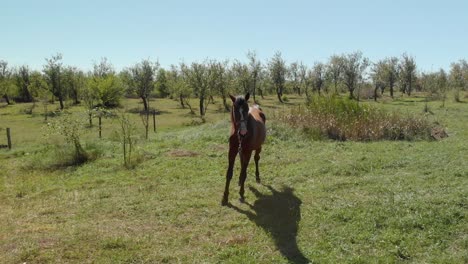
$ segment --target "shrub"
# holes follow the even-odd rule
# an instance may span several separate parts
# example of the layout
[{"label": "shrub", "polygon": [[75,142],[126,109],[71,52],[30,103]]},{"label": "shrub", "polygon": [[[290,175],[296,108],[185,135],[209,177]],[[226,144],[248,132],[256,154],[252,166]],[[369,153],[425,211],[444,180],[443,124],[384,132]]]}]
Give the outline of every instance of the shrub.
[{"label": "shrub", "polygon": [[370,106],[360,104],[354,100],[333,96],[312,96],[305,107],[299,107],[294,109],[288,114],[283,114],[279,116],[280,120],[296,128],[299,128],[308,133],[312,133],[314,138],[320,138],[316,135],[320,133],[325,137],[337,140],[354,140],[359,141],[380,140],[384,139],[393,140],[411,140],[419,138],[423,139],[427,139],[431,138],[431,132],[434,126],[430,124],[426,117],[402,116],[396,113],[388,113]]},{"label": "shrub", "polygon": [[134,123],[129,118],[128,114],[122,113],[119,116],[119,121],[120,129],[118,133],[120,141],[122,145],[123,154],[124,166],[128,168],[132,168],[136,166],[136,162],[132,158],[133,151],[136,144],[136,138],[135,134],[136,130]]},{"label": "shrub", "polygon": [[88,155],[82,146],[80,142],[80,137],[82,132],[83,132],[82,128],[83,124],[82,120],[78,118],[72,118],[71,114],[63,114],[47,124],[48,131],[47,136],[52,137],[56,135],[60,135],[64,137],[67,143],[73,146],[74,151],[72,165],[76,165],[84,163],[88,160]]}]

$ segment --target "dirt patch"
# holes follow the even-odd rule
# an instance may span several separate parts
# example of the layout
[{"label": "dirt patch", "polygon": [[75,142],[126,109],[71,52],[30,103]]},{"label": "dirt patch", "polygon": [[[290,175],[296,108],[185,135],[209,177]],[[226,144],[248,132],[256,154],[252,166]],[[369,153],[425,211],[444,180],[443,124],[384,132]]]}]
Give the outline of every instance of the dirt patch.
[{"label": "dirt patch", "polygon": [[236,236],[226,238],[221,241],[220,244],[223,245],[239,245],[247,243],[252,238],[246,235],[234,235]]},{"label": "dirt patch", "polygon": [[228,148],[227,144],[218,144],[210,146],[212,147],[212,150],[217,151],[224,152],[228,150]]},{"label": "dirt patch", "polygon": [[180,149],[176,149],[168,152],[168,155],[174,157],[194,157],[199,155],[201,155],[197,152],[186,150]]}]

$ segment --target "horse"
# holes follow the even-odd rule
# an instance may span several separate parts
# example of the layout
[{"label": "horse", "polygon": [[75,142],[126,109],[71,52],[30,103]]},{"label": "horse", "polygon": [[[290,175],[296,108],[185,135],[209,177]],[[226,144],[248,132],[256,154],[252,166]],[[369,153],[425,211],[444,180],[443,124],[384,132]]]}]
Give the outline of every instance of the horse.
[{"label": "horse", "polygon": [[245,96],[238,96],[236,97],[229,95],[233,103],[231,111],[231,128],[229,140],[228,167],[226,175],[226,183],[223,198],[221,204],[224,206],[228,205],[229,188],[230,182],[232,178],[234,165],[237,154],[239,153],[241,168],[239,180],[240,192],[240,201],[244,203],[244,185],[247,175],[247,168],[253,151],[255,151],[256,179],[257,183],[261,183],[258,165],[263,142],[264,143],[266,136],[266,125],[265,127],[266,117],[258,105],[254,105],[253,107],[249,107],[248,102],[250,95],[248,92]]}]

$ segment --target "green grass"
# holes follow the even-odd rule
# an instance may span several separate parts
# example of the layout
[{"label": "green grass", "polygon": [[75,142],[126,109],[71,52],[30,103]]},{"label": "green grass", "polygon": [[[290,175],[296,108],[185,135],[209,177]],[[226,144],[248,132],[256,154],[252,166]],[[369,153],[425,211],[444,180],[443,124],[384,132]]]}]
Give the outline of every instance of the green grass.
[{"label": "green grass", "polygon": [[[440,141],[395,141],[361,142],[313,141],[299,132],[271,119],[302,99],[290,96],[286,106],[276,104],[274,97],[261,101],[267,116],[268,135],[260,162],[260,169],[263,186],[254,182],[254,166],[249,166],[247,182],[246,204],[239,203],[237,180],[240,165],[237,161],[230,197],[231,207],[220,207],[227,163],[227,139],[230,127],[227,114],[215,111],[208,113],[208,123],[197,126],[185,126],[192,118],[172,100],[160,100],[161,110],[170,109],[158,116],[161,131],[138,143],[141,163],[133,170],[123,168],[120,145],[111,138],[112,131],[105,130],[104,139],[97,140],[95,130],[83,137],[85,149],[99,151],[97,160],[74,167],[49,167],[61,154],[41,137],[42,116],[30,117],[19,113],[20,104],[0,109],[1,126],[8,126],[17,132],[13,151],[0,150],[0,262],[11,263],[246,263],[301,263],[307,261],[315,263],[393,263],[398,262],[421,263],[467,263],[468,227],[466,223],[468,204],[468,104],[448,102],[445,108],[440,108],[440,102],[430,102],[431,118],[446,127],[449,137]],[[382,108],[422,115],[424,102],[409,97],[393,101],[367,102]],[[124,103],[138,105],[137,101],[129,100]],[[80,112],[78,107],[70,110]]]}]

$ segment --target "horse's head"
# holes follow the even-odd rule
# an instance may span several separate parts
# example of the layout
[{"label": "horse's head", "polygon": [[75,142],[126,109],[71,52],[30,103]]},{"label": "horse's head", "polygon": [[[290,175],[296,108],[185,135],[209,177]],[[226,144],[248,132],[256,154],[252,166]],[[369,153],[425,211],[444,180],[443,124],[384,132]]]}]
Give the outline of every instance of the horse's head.
[{"label": "horse's head", "polygon": [[247,121],[249,110],[248,101],[250,94],[248,93],[244,96],[246,97],[240,96],[235,97],[231,95],[230,96],[230,97],[233,103],[232,114],[233,121],[235,125],[236,131],[240,137],[244,137],[247,133],[248,132],[247,127]]}]

